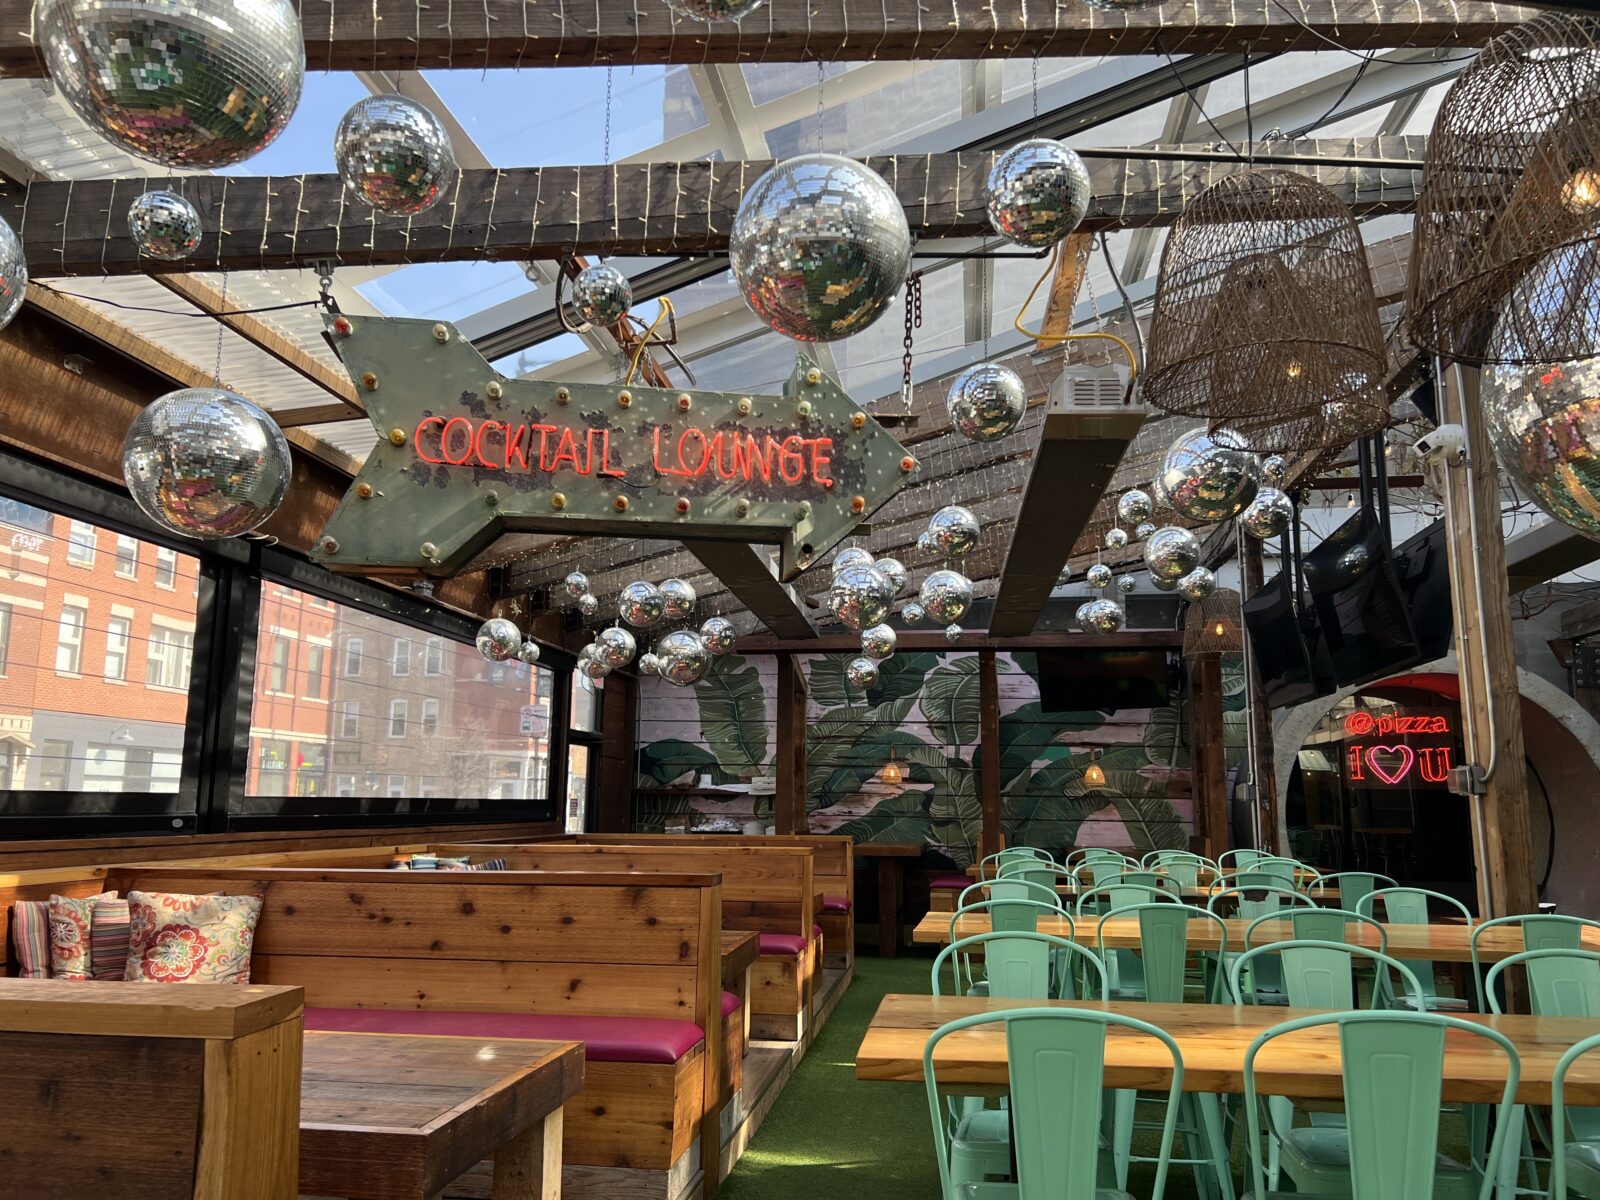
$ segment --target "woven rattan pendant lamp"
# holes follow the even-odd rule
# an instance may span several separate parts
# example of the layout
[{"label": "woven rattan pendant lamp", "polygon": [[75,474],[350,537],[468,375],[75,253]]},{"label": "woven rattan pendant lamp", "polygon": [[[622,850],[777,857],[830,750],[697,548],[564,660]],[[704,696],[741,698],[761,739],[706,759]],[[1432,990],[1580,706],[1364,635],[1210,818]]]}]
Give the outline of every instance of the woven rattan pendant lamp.
[{"label": "woven rattan pendant lamp", "polygon": [[1241,593],[1230,589],[1217,589],[1203,600],[1189,604],[1185,613],[1183,654],[1187,657],[1230,654],[1238,654],[1243,648]]},{"label": "woven rattan pendant lamp", "polygon": [[1381,387],[1386,357],[1365,248],[1349,208],[1328,188],[1305,176],[1283,169],[1259,168],[1226,177],[1198,196],[1173,226],[1163,251],[1153,315],[1143,399],[1155,408],[1239,431],[1258,452],[1297,453],[1344,445],[1384,426],[1389,415]]}]

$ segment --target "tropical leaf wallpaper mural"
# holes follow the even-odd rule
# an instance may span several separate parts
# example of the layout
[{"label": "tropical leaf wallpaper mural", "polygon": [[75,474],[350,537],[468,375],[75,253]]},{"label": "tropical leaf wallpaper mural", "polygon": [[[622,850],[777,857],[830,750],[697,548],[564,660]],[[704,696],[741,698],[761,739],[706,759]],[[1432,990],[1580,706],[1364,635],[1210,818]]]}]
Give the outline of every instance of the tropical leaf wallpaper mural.
[{"label": "tropical leaf wallpaper mural", "polygon": [[[978,777],[979,657],[975,652],[901,652],[882,665],[878,686],[863,694],[846,685],[844,655],[808,655],[801,660],[809,685],[806,760],[807,801],[811,831],[847,833],[860,840],[915,841],[959,867],[975,860],[981,825]],[[1040,706],[1036,655],[1017,653],[997,657],[1000,710],[1000,783],[1007,840],[1060,852],[1079,844],[1142,850],[1185,846],[1194,828],[1186,700],[1178,697],[1167,708],[1045,713]],[[650,679],[642,680],[635,827],[647,831],[673,825],[737,827],[770,823],[775,727],[776,661],[769,656],[726,656],[711,677],[688,690]],[[1225,664],[1226,726],[1230,765],[1243,755],[1243,684],[1237,663]],[[1105,784],[1090,788],[1084,774],[1093,757],[1105,774]],[[900,783],[886,783],[881,774],[892,757],[901,767]]]}]

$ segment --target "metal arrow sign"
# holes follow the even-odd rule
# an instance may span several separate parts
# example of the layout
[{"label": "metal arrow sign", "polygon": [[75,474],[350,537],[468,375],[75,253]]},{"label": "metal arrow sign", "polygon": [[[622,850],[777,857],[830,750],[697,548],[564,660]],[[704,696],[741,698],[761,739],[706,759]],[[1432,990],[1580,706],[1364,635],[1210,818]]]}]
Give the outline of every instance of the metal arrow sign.
[{"label": "metal arrow sign", "polygon": [[312,551],[328,567],[371,573],[453,575],[506,531],[727,540],[780,546],[779,578],[786,582],[833,547],[904,485],[918,465],[912,456],[802,352],[781,396],[505,378],[450,323],[329,314],[325,321],[331,338],[364,401],[380,438]]}]

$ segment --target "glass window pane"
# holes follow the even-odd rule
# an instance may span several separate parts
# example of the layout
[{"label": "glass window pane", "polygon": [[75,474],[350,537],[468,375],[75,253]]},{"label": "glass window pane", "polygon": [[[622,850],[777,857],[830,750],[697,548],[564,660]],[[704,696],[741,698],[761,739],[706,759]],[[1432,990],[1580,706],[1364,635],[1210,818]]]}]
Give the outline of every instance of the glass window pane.
[{"label": "glass window pane", "polygon": [[116,561],[113,573],[119,578],[136,578],[139,554],[139,541],[132,537],[119,534],[116,539]]},{"label": "glass window pane", "polygon": [[600,693],[603,688],[603,680],[594,680],[574,670],[572,677],[571,729],[598,733],[601,726],[601,714]]},{"label": "glass window pane", "polygon": [[583,833],[585,829],[586,813],[590,791],[590,777],[591,751],[587,745],[575,743],[569,746],[568,783],[568,796],[565,817],[565,832],[569,834]]}]

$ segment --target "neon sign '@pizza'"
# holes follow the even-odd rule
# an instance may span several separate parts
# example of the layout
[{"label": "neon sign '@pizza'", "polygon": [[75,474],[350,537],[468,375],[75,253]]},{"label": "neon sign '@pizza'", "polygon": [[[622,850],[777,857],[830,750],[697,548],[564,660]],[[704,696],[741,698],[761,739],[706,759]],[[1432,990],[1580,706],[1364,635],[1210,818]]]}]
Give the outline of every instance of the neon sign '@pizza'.
[{"label": "neon sign '@pizza'", "polygon": [[1396,739],[1392,741],[1349,742],[1344,750],[1346,775],[1349,782],[1366,786],[1397,786],[1416,780],[1430,784],[1446,783],[1453,764],[1453,747],[1450,743],[1419,746],[1403,739],[1418,735],[1449,738],[1453,733],[1448,717],[1439,714],[1409,715],[1355,711],[1344,717],[1343,730],[1350,738]]}]

